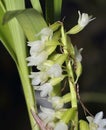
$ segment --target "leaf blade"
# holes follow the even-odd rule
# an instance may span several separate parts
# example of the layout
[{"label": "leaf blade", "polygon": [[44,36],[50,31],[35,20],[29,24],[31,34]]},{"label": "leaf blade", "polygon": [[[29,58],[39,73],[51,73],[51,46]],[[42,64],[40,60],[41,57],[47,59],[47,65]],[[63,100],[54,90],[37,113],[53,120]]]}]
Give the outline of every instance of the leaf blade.
[{"label": "leaf blade", "polygon": [[54,20],[56,21],[60,19],[61,18],[61,14],[62,4],[62,0],[54,0]]},{"label": "leaf blade", "polygon": [[0,17],[1,15],[0,20],[0,39],[7,50],[11,56],[14,60],[16,63],[16,56],[14,51],[13,40],[12,42],[12,37],[9,26],[8,24],[3,26],[2,24],[2,20],[3,16],[6,11],[4,7],[4,6],[0,0]]},{"label": "leaf blade", "polygon": [[33,7],[34,8],[40,13],[42,14],[42,11],[41,6],[39,0],[31,0],[31,3]]},{"label": "leaf blade", "polygon": [[[38,11],[37,11],[34,9],[25,9],[27,10],[23,10],[11,11],[7,12],[4,17],[4,21],[3,19],[4,23],[5,23],[12,19],[14,17],[16,17],[23,29],[25,34],[28,39],[28,40],[32,41],[36,39],[35,34],[37,34],[42,28],[47,27],[47,25],[45,21]],[[11,17],[8,17],[9,16]]]}]

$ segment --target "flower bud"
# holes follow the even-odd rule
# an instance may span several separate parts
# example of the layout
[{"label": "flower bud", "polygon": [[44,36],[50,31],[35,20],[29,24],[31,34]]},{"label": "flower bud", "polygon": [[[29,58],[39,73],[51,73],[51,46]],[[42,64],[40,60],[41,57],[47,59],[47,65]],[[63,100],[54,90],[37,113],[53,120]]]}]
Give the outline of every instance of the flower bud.
[{"label": "flower bud", "polygon": [[87,122],[83,120],[80,120],[79,123],[80,130],[90,130],[89,126]]}]

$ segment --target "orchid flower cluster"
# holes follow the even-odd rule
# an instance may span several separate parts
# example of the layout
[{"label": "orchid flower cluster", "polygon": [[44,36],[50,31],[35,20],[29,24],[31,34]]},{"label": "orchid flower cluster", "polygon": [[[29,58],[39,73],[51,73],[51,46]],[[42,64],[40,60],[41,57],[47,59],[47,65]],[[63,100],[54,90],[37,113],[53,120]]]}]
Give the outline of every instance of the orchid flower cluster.
[{"label": "orchid flower cluster", "polygon": [[[41,119],[44,124],[43,128],[40,129],[45,130],[66,130],[70,129],[74,130],[78,130],[80,121],[78,121],[77,99],[77,95],[76,88],[78,83],[77,82],[80,76],[82,71],[82,67],[81,63],[82,59],[81,53],[82,49],[78,50],[76,46],[74,47],[71,42],[70,37],[67,35],[71,34],[75,34],[81,31],[88,23],[94,19],[95,18],[91,19],[91,17],[84,13],[81,15],[80,11],[78,11],[79,16],[78,23],[78,24],[67,32],[65,32],[64,27],[62,22],[58,21],[48,27],[42,29],[39,33],[35,35],[36,40],[31,42],[28,42],[28,46],[30,47],[30,56],[26,58],[28,62],[28,66],[34,66],[36,70],[36,72],[32,70],[31,75],[30,73],[29,78],[31,78],[31,82],[34,90],[40,93],[40,97],[47,100],[47,101],[51,103],[52,107],[52,108],[42,106],[42,105],[38,107],[40,107],[40,111],[38,113],[39,118]],[[82,128],[80,125],[81,130],[106,130],[106,119],[101,119],[103,118],[103,114],[104,113],[100,112],[94,118],[90,116],[87,117],[88,123],[89,121],[88,129],[85,129],[84,124]],[[64,89],[68,89],[69,91],[68,92],[64,94]],[[67,103],[71,103],[68,106]]]}]

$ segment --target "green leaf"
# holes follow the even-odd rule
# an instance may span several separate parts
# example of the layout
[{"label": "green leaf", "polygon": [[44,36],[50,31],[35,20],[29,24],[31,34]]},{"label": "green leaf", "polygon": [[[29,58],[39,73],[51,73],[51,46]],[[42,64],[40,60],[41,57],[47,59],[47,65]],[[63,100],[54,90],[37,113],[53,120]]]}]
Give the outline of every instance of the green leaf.
[{"label": "green leaf", "polygon": [[62,4],[62,0],[54,0],[54,19],[55,21],[60,20],[61,16],[61,12]]},{"label": "green leaf", "polygon": [[40,13],[42,14],[42,11],[41,6],[39,0],[31,0],[32,5],[34,9],[35,9]]},{"label": "green leaf", "polygon": [[11,55],[15,62],[16,62],[16,55],[15,55],[13,42],[11,32],[8,24],[3,26],[2,23],[2,19],[4,15],[4,14],[6,11],[1,1],[0,2],[0,39],[5,47],[8,51],[10,55]]},{"label": "green leaf", "polygon": [[[16,18],[13,19],[6,24],[4,26],[9,28],[3,28],[3,24],[2,26],[1,24],[3,35],[4,33],[4,42],[2,39],[3,44],[7,47],[7,51],[9,49],[11,55],[13,49],[14,55],[15,53],[15,57],[14,59],[18,61],[16,63],[18,71],[20,76],[23,88],[23,90],[25,98],[28,111],[30,119],[31,125],[33,130],[38,130],[37,125],[33,128],[33,127],[35,123],[35,122],[30,112],[31,107],[34,106],[36,107],[35,103],[35,99],[33,93],[34,95],[30,81],[28,75],[29,75],[28,70],[27,64],[26,61],[26,43],[24,34],[21,27],[20,26]],[[24,0],[16,0],[18,1],[10,0],[4,0],[2,5],[4,4],[6,8],[7,9],[3,8],[2,9],[6,11],[6,10],[10,10],[23,9],[24,7]],[[9,16],[8,14],[8,18],[9,20]],[[10,51],[10,47],[12,48]],[[4,14],[1,16],[3,17]],[[2,12],[4,13],[6,12]],[[1,32],[1,28],[0,30]]]},{"label": "green leaf", "polygon": [[[12,21],[8,23],[12,37],[11,40],[12,38],[13,42],[12,46],[14,46],[14,51],[16,55],[18,62],[18,64],[22,63],[23,61],[26,57],[26,50],[25,37],[23,31],[18,22],[15,18],[11,20]],[[18,9],[24,9],[25,7],[25,5],[24,0],[20,0],[16,1],[12,0],[4,0],[5,7],[7,11],[12,10],[10,11]]]},{"label": "green leaf", "polygon": [[5,23],[9,21],[13,18],[16,17],[23,29],[25,34],[29,41],[32,41],[36,39],[35,34],[39,33],[41,29],[47,27],[47,25],[45,21],[38,11],[37,11],[34,9],[28,9],[24,10],[19,10],[13,11],[9,11],[5,14],[3,22]]},{"label": "green leaf", "polygon": [[52,23],[55,21],[56,21],[60,20],[61,16],[61,10],[62,4],[62,0],[46,0],[46,12],[45,10],[46,14],[46,21],[49,23],[47,24]]},{"label": "green leaf", "polygon": [[46,11],[45,9],[46,15],[46,20],[48,24],[52,24],[54,21],[54,5],[53,1],[55,0],[46,0],[46,8],[45,6]]},{"label": "green leaf", "polygon": [[6,9],[7,11],[11,10],[24,9],[25,7],[25,0],[3,0],[5,7],[6,5]]}]

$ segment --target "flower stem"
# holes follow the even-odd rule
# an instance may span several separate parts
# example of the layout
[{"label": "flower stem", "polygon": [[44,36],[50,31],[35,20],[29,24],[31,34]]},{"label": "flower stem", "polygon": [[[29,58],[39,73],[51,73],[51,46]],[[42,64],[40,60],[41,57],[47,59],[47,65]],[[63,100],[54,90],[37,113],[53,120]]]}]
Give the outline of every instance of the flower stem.
[{"label": "flower stem", "polygon": [[[68,55],[68,56],[66,60],[66,67],[68,75],[68,80],[70,89],[71,97],[71,104],[72,108],[76,108],[77,109],[78,108],[77,103],[77,96],[75,88],[75,82],[74,78],[73,69],[71,63],[71,62],[68,51],[69,49],[68,47],[68,43],[66,42],[68,42],[66,33],[65,32],[63,26],[62,27],[62,31],[61,29],[62,35],[62,43],[64,44],[64,48],[62,49],[64,49],[64,53]],[[76,117],[75,115],[74,123],[75,125],[74,130],[78,130],[78,112],[76,112]],[[70,42],[69,44],[71,44]]]},{"label": "flower stem", "polygon": [[[71,104],[72,108],[78,108],[77,103],[77,96],[75,88],[74,78],[73,73],[72,67],[70,61],[69,61],[66,63],[68,75],[69,76],[68,79],[70,89],[71,97]],[[78,112],[76,112],[76,117],[75,115],[74,123],[75,125],[74,130],[78,130]]]}]

